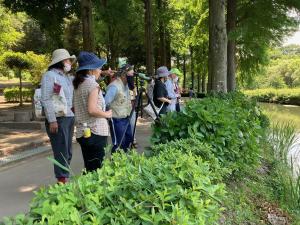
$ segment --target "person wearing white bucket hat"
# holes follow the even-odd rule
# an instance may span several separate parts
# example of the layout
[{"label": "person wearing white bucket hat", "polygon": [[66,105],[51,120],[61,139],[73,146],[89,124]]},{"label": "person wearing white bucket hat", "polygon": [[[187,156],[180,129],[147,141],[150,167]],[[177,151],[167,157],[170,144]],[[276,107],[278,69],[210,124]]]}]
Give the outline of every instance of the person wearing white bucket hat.
[{"label": "person wearing white bucket hat", "polygon": [[[46,130],[50,140],[55,160],[64,166],[68,168],[72,157],[72,140],[74,128],[74,115],[72,107],[73,103],[73,76],[68,75],[76,58],[73,54],[72,57],[66,49],[56,49],[52,54],[52,58],[48,67],[48,71],[43,75],[41,85],[41,100],[46,118],[45,122]],[[65,183],[70,173],[55,165],[54,164],[54,173],[59,183]],[[64,111],[59,113],[58,114],[53,99],[55,95],[62,99]]]}]

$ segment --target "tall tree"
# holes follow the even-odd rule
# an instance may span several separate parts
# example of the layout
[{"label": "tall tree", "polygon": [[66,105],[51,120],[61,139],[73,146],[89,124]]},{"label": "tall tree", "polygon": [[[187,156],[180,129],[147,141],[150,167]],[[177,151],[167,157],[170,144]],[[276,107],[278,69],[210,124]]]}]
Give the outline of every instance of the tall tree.
[{"label": "tall tree", "polygon": [[228,37],[227,54],[227,87],[228,91],[234,91],[236,88],[236,63],[235,59],[236,49],[236,44],[234,38],[229,35],[235,30],[236,26],[237,14],[236,9],[237,11],[237,4],[236,0],[227,0],[227,33]]},{"label": "tall tree", "polygon": [[225,17],[225,10],[226,0],[209,0],[209,74],[208,87],[208,91],[227,92],[227,39]]},{"label": "tall tree", "polygon": [[151,0],[144,0],[145,10],[145,18],[144,16],[145,24],[145,37],[146,55],[146,63],[147,73],[149,76],[153,76],[153,61],[154,57],[153,48],[153,43],[152,24],[152,9]]},{"label": "tall tree", "polygon": [[94,34],[92,16],[92,0],[81,0],[81,14],[82,24],[83,44],[83,49],[87,51],[93,52],[95,50],[94,39]]}]

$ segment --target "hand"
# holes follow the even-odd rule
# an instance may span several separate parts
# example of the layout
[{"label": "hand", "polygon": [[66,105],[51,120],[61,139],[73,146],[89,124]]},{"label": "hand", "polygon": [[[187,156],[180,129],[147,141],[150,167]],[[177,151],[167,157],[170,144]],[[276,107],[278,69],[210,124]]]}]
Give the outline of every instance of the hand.
[{"label": "hand", "polygon": [[168,100],[168,103],[171,104],[172,104],[172,102],[169,98]]},{"label": "hand", "polygon": [[112,118],[112,110],[109,110],[105,112],[105,118]]},{"label": "hand", "polygon": [[50,133],[57,133],[58,131],[58,123],[56,122],[51,122],[49,125]]}]

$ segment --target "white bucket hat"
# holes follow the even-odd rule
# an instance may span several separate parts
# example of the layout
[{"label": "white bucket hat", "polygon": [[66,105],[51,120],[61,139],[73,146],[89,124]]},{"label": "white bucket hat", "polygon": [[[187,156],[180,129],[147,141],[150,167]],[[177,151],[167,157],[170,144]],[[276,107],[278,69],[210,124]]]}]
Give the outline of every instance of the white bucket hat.
[{"label": "white bucket hat", "polygon": [[74,55],[71,56],[67,50],[65,49],[57,49],[53,51],[52,56],[52,60],[48,67],[49,67],[55,64],[64,60],[69,59],[73,62],[72,63],[76,60],[76,56]]}]

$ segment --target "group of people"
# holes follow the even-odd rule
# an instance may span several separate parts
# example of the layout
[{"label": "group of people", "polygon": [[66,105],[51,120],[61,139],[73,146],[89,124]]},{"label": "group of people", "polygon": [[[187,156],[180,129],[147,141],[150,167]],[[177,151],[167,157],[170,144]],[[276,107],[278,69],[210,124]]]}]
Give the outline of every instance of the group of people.
[{"label": "group of people", "polygon": [[[85,168],[87,172],[93,171],[101,167],[105,152],[109,136],[111,136],[113,147],[112,152],[119,148],[123,149],[126,153],[133,141],[133,129],[130,116],[134,110],[132,102],[133,99],[131,94],[134,89],[134,74],[133,67],[127,64],[123,66],[117,71],[113,73],[110,71],[102,71],[102,67],[106,64],[106,60],[101,58],[90,52],[81,51],[77,58],[70,55],[68,51],[64,49],[56,49],[52,55],[52,60],[48,68],[47,72],[43,75],[41,85],[41,101],[46,118],[45,122],[46,130],[50,140],[55,160],[64,166],[69,167],[72,157],[72,139],[74,132],[74,127],[76,127],[76,139],[81,148]],[[180,93],[176,79],[176,71],[171,72],[165,67],[161,67],[157,69],[157,76],[153,91],[153,100],[156,106],[160,108],[160,114],[176,110],[176,105],[180,96]],[[69,172],[54,164],[54,173],[59,183],[66,183],[69,177]],[[114,77],[108,85],[104,95],[97,81],[103,78],[104,74]],[[59,94],[65,105],[66,109],[63,113],[57,111],[57,104],[52,97]],[[78,65],[74,76],[69,74],[73,64],[77,59]],[[85,132],[87,128],[89,132]]]}]

